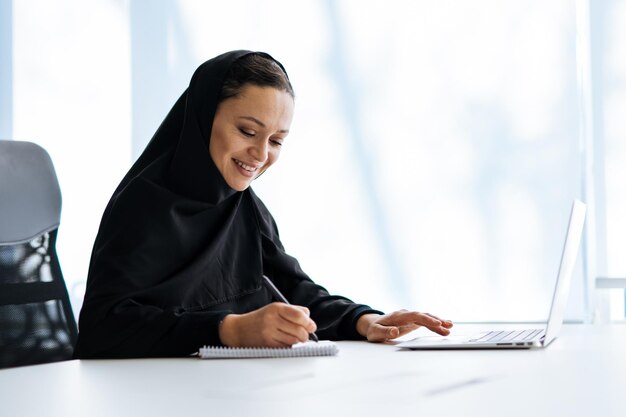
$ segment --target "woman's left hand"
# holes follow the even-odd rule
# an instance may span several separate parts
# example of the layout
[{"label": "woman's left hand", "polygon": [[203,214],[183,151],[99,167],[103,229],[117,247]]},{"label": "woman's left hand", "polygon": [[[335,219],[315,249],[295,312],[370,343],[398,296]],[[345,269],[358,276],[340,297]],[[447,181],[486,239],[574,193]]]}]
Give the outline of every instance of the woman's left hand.
[{"label": "woman's left hand", "polygon": [[408,333],[422,326],[426,327],[430,330],[444,336],[448,335],[453,324],[450,320],[444,320],[428,313],[423,313],[412,311],[400,310],[385,315],[373,314],[365,314],[358,319],[357,324],[357,331],[371,342],[381,342],[399,337]]}]

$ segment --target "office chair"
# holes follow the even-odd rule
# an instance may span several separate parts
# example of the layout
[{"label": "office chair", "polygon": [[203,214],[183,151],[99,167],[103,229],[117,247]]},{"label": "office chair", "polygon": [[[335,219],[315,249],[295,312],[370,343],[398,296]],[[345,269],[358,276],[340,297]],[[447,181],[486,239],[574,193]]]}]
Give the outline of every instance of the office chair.
[{"label": "office chair", "polygon": [[56,241],[61,209],[61,193],[52,162],[46,151],[38,145],[27,142],[0,140],[0,368],[45,363],[71,359],[77,335],[77,329],[56,252]]}]

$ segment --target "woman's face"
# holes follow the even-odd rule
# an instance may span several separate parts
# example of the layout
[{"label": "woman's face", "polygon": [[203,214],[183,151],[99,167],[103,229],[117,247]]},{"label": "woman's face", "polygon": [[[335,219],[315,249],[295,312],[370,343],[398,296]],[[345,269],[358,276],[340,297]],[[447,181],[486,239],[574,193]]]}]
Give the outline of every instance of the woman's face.
[{"label": "woman's face", "polygon": [[212,127],[209,150],[212,159],[228,185],[234,190],[243,191],[249,186],[252,180],[264,172],[278,159],[283,142],[289,132],[294,110],[294,101],[288,93],[271,87],[260,87],[253,85],[246,85],[238,96],[224,100],[218,107]]}]

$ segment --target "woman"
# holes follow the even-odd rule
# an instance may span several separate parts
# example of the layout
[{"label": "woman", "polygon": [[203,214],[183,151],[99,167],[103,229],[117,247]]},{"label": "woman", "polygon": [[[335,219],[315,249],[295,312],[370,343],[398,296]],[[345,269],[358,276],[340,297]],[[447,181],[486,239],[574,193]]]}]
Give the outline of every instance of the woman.
[{"label": "woman", "polygon": [[[399,311],[387,315],[339,296],[332,295],[309,279],[295,260],[284,252],[273,217],[250,187],[250,183],[276,162],[290,127],[294,106],[294,91],[282,65],[266,54],[235,50],[207,61],[196,70],[186,91],[175,104],[143,153],[118,186],[105,211],[93,249],[75,356],[79,358],[111,358],[190,355],[204,345],[248,346],[288,346],[307,339],[313,331],[322,339],[365,339],[379,341],[394,338],[423,325],[444,336],[453,323],[423,313]],[[262,283],[262,275],[268,276],[293,305],[273,302],[272,295]]]}]

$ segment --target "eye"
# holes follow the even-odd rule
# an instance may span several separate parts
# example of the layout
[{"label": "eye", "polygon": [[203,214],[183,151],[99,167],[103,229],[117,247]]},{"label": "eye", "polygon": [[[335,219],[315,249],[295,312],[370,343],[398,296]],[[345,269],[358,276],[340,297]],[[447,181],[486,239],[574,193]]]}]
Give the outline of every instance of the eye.
[{"label": "eye", "polygon": [[282,142],[274,139],[273,139],[269,141],[271,142],[270,143],[274,146],[278,147],[282,146]]},{"label": "eye", "polygon": [[248,137],[253,137],[255,134],[255,132],[253,131],[241,128],[239,129],[242,134]]}]

